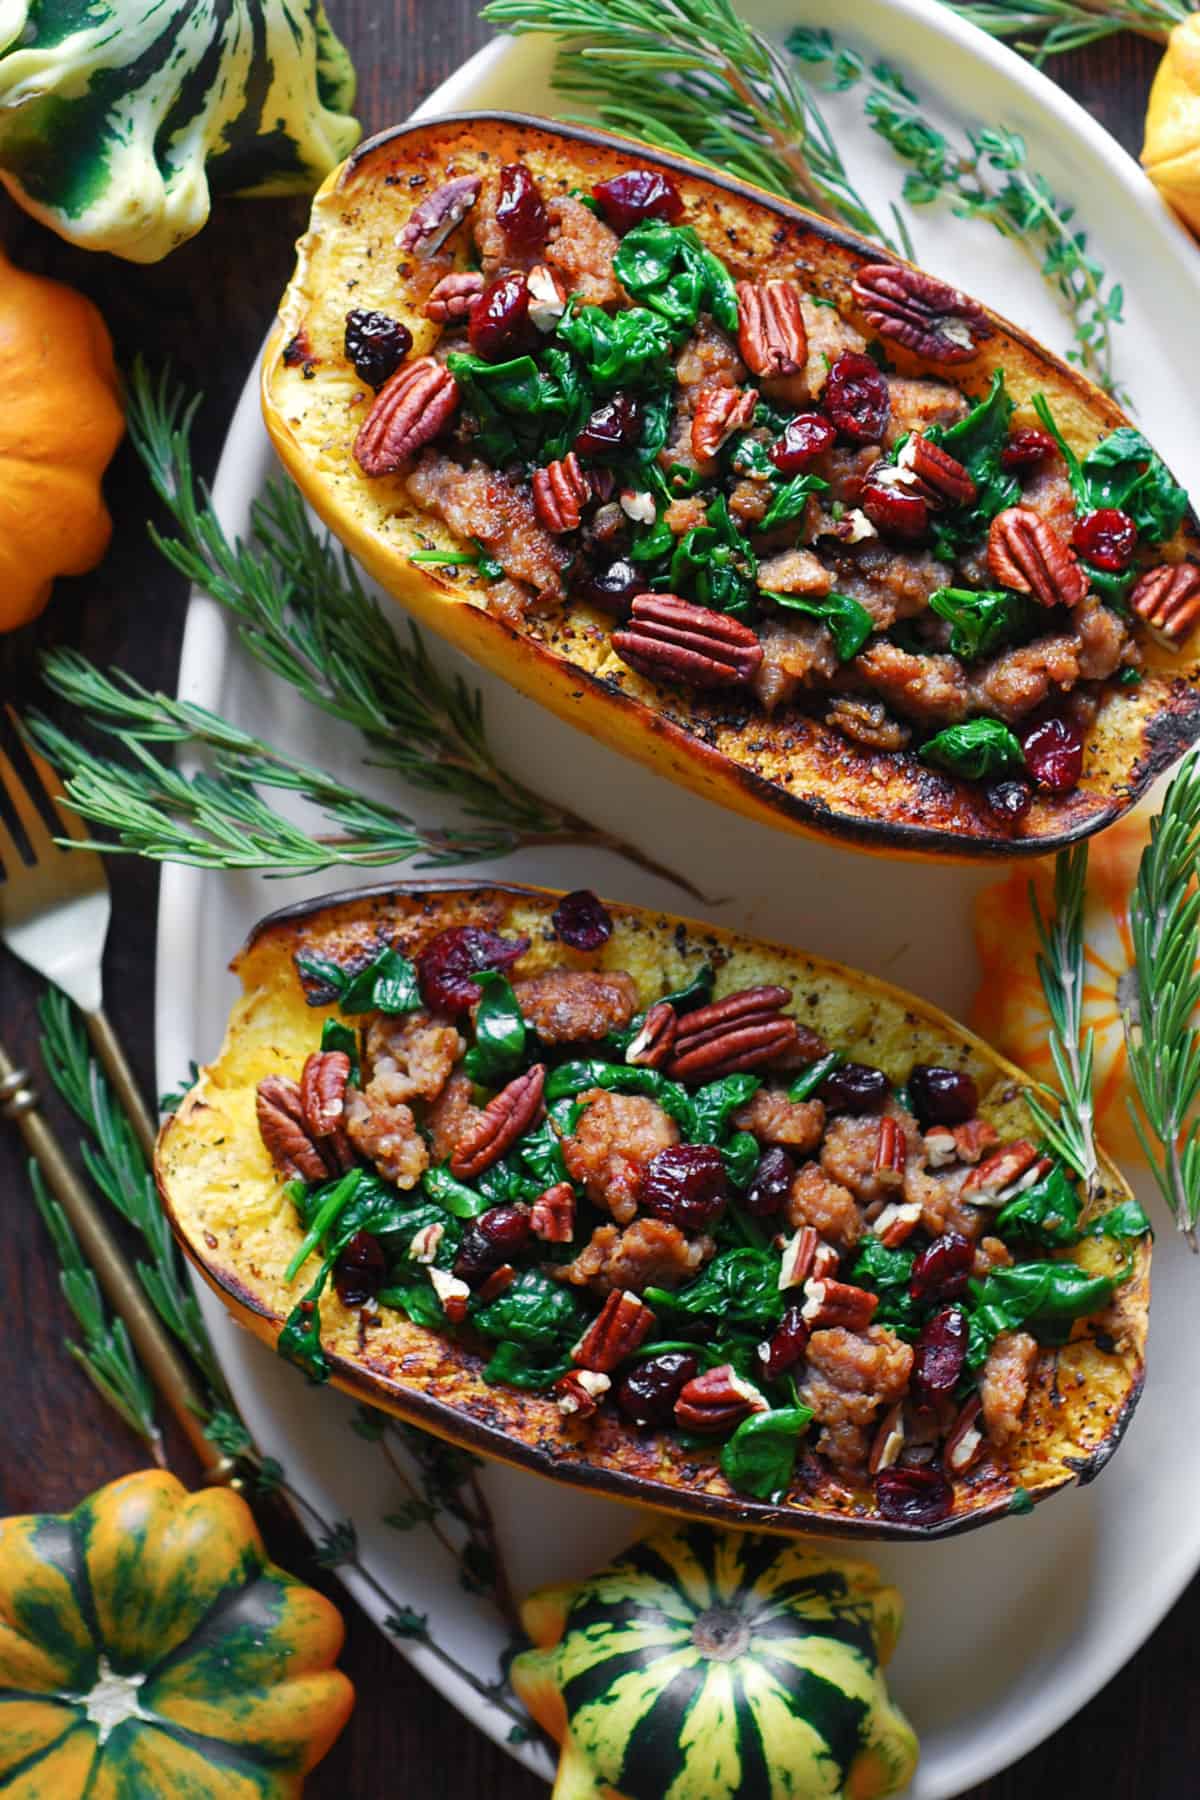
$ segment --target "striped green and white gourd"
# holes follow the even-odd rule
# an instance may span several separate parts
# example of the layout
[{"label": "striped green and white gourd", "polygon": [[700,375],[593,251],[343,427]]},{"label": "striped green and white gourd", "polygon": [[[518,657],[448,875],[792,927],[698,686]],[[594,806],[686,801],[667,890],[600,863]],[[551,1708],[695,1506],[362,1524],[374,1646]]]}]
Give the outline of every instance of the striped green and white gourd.
[{"label": "striped green and white gourd", "polygon": [[919,1755],[914,1732],[890,1700],[881,1670],[892,1654],[902,1619],[901,1596],[867,1563],[765,1537],[680,1524],[655,1533],[584,1582],[539,1590],[521,1611],[534,1647],[512,1663],[512,1684],[535,1718],[562,1746],[554,1800],[878,1800],[908,1786]]},{"label": "striped green and white gourd", "polygon": [[154,262],[197,232],[208,219],[211,194],[265,195],[311,191],[357,142],[360,128],[348,112],[356,89],[353,67],[318,0],[0,0],[0,179],[21,205],[70,242],[140,262]]}]

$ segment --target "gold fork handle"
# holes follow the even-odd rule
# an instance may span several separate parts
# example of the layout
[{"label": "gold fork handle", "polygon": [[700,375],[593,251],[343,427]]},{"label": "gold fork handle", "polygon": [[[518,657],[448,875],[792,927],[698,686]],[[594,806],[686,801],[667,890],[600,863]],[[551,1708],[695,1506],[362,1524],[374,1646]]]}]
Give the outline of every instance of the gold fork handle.
[{"label": "gold fork handle", "polygon": [[83,1015],[94,1048],[103,1068],[114,1088],[121,1107],[133,1126],[149,1165],[153,1168],[157,1130],[116,1034],[103,1009]]},{"label": "gold fork handle", "polygon": [[18,1069],[0,1046],[0,1116],[15,1123],[75,1231],[85,1258],[94,1270],[107,1299],[125,1323],[138,1356],[190,1442],[209,1482],[225,1482],[233,1475],[235,1466],[202,1432],[203,1400],[93,1201],[75,1173],[39,1108],[38,1099],[25,1071]]}]

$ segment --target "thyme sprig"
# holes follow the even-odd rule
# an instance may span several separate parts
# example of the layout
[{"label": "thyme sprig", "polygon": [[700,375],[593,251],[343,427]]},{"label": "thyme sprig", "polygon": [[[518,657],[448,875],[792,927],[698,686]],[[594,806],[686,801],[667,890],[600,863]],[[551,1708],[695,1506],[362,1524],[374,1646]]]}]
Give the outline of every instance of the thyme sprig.
[{"label": "thyme sprig", "polygon": [[854,186],[815,94],[778,46],[743,20],[729,0],[490,0],[481,16],[512,33],[551,33],[565,40],[558,54],[553,77],[556,90],[586,103],[612,129],[700,159],[782,195],[889,245],[889,235]]},{"label": "thyme sprig", "polygon": [[1175,24],[1182,22],[1194,9],[1187,0],[1019,0],[1015,5],[1006,0],[945,0],[953,12],[999,39],[1010,40],[1039,65],[1051,56],[1086,46],[1128,30],[1164,44]]},{"label": "thyme sprig", "polygon": [[1073,342],[1067,358],[1110,392],[1115,392],[1113,328],[1122,322],[1123,288],[1109,283],[1101,265],[1088,251],[1087,234],[1076,226],[1075,209],[1057,198],[1045,177],[1031,166],[1023,135],[1002,124],[969,131],[959,143],[928,122],[922,100],[894,67],[882,62],[869,66],[856,51],[838,47],[828,32],[799,28],[789,35],[789,48],[807,64],[827,70],[827,86],[836,92],[860,87],[870,125],[912,169],[903,183],[903,199],[915,208],[946,200],[958,218],[984,220],[1035,260],[1044,279],[1060,299],[1072,322]]},{"label": "thyme sprig", "polygon": [[1056,856],[1052,908],[1048,918],[1044,917],[1032,882],[1028,892],[1041,948],[1037,958],[1037,971],[1051,1020],[1050,1051],[1058,1081],[1058,1093],[1046,1089],[1049,1106],[1033,1092],[1025,1098],[1049,1148],[1073,1169],[1084,1183],[1090,1199],[1100,1188],[1100,1173],[1094,1134],[1093,1063],[1095,1033],[1081,1024],[1084,977],[1084,911],[1089,853],[1085,842]]},{"label": "thyme sprig", "polygon": [[1149,841],[1142,855],[1130,911],[1136,999],[1123,1009],[1123,1024],[1137,1103],[1129,1102],[1134,1124],[1160,1191],[1193,1252],[1198,1250],[1197,1225],[1200,1220],[1200,1039],[1200,886],[1200,754],[1191,752],[1182,764],[1166,793],[1161,811],[1151,822]]},{"label": "thyme sprig", "polygon": [[[82,817],[112,832],[116,841],[93,846],[203,867],[297,874],[341,866],[381,867],[410,859],[430,868],[501,857],[526,847],[583,845],[608,849],[694,894],[696,889],[632,844],[529,788],[504,767],[489,741],[479,692],[438,669],[415,627],[401,640],[346,555],[313,527],[297,489],[272,482],[254,506],[251,541],[230,542],[192,465],[191,432],[198,404],[165,372],[155,381],[139,360],[127,387],[129,431],[157,492],[178,525],[177,537],[151,532],[168,562],[229,612],[246,652],[311,704],[361,734],[370,766],[399,772],[410,784],[457,804],[466,823],[434,827],[193,704],[151,693],[122,671],[105,672],[72,651],[51,653],[43,664],[46,680],[79,717],[115,738],[125,756],[109,757],[47,718],[35,714],[28,725],[40,748],[66,777],[66,799]],[[316,834],[266,802],[263,790],[292,793],[324,814],[331,832]],[[205,766],[188,774],[154,753],[153,744],[204,754]]]}]

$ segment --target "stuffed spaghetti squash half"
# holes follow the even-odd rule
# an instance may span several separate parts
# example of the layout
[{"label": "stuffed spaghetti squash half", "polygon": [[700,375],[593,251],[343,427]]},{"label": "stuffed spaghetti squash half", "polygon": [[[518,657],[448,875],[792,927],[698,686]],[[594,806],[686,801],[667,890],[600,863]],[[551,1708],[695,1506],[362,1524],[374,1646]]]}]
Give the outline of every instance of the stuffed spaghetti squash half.
[{"label": "stuffed spaghetti squash half", "polygon": [[964,293],[789,205],[696,165],[590,131],[489,114],[399,127],[362,146],[321,189],[264,361],[265,420],[280,456],[317,511],[359,560],[415,617],[566,719],[692,789],[763,822],[872,847],[960,857],[1044,852],[1112,822],[1200,732],[1198,535],[1185,492],[1112,399]]},{"label": "stuffed spaghetti squash half", "polygon": [[458,1443],[558,1479],[670,1512],[779,1530],[918,1537],[969,1528],[1095,1476],[1116,1447],[1142,1389],[1151,1256],[1145,1220],[1111,1163],[1089,1196],[1037,1140],[1018,1071],[942,1014],[883,982],[796,951],[589,894],[466,884],[416,884],[340,896],[278,914],[260,925],[234,964],[244,985],[221,1050],[162,1129],[156,1168],[163,1202],[186,1253],[241,1322],[309,1373]]}]

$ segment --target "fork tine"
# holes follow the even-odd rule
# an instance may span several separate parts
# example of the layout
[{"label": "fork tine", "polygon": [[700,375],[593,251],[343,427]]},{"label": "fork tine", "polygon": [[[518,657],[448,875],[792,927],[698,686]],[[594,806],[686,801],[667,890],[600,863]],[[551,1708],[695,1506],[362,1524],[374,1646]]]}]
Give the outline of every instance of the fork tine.
[{"label": "fork tine", "polygon": [[[0,877],[7,871],[10,879],[15,877],[18,872],[24,870],[26,866],[24,858],[20,852],[16,842],[2,815],[0,815]],[[4,884],[0,881],[0,892]]]},{"label": "fork tine", "polygon": [[[5,709],[11,726],[18,736],[44,796],[51,807],[63,833],[84,842],[87,838],[88,832],[83,820],[62,806],[62,788],[60,778],[53,768],[34,748],[27,735],[22,731],[19,716],[10,704]],[[58,849],[38,812],[30,800],[27,784],[20,779],[14,766],[0,747],[0,781],[7,790],[36,854],[40,857],[39,842],[47,851]],[[29,807],[34,823],[30,823],[22,803],[23,798]],[[35,826],[41,836],[35,840]]]},{"label": "fork tine", "polygon": [[0,743],[0,785],[5,791],[7,799],[25,836],[35,861],[40,862],[52,853],[58,854],[50,831],[41,816],[25,783],[20,777],[14,764]]}]

